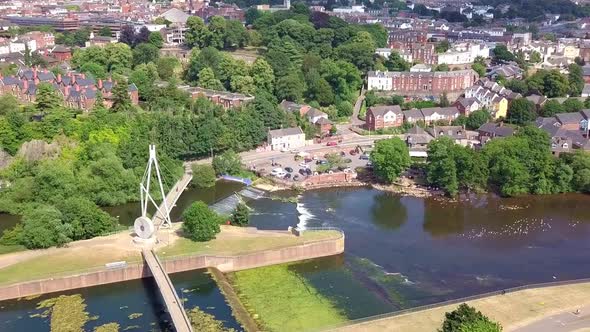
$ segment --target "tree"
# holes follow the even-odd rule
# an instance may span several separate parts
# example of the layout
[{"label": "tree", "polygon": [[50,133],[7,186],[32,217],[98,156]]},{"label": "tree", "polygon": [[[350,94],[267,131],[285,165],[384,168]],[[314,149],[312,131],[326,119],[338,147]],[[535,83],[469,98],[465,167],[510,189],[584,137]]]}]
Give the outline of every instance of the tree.
[{"label": "tree", "polygon": [[248,38],[248,34],[246,29],[240,21],[236,20],[227,20],[226,22],[224,40],[224,44],[225,48],[237,48],[245,46]]},{"label": "tree", "polygon": [[214,157],[212,163],[212,165],[217,175],[237,175],[241,170],[241,160],[240,156],[236,154],[233,150],[228,150],[223,153]]},{"label": "tree", "polygon": [[207,67],[202,70],[199,73],[198,85],[203,88],[217,90],[224,90],[223,85],[220,80],[216,79],[213,70],[209,67]]},{"label": "tree", "polygon": [[251,95],[255,93],[255,87],[253,78],[249,76],[241,76],[237,75],[232,77],[230,83],[231,92],[232,91],[238,92],[244,94]]},{"label": "tree", "polygon": [[562,105],[566,113],[567,112],[578,112],[584,108],[584,103],[576,98],[568,98],[568,99],[564,101]]},{"label": "tree", "polygon": [[200,201],[195,202],[183,212],[182,216],[183,222],[182,229],[185,235],[186,236],[193,241],[204,242],[214,239],[216,234],[220,232],[219,221],[219,217],[212,211],[209,208],[206,204]]},{"label": "tree", "polygon": [[569,85],[569,92],[571,96],[580,96],[585,84],[582,67],[575,63],[569,65],[568,69],[569,71],[568,77]]},{"label": "tree", "polygon": [[480,77],[484,77],[486,73],[486,66],[479,63],[474,63],[471,67]]},{"label": "tree", "polygon": [[468,117],[465,124],[467,128],[471,130],[475,130],[477,129],[492,119],[491,115],[488,110],[482,109],[471,113]]},{"label": "tree", "polygon": [[294,72],[286,76],[279,78],[276,85],[277,96],[280,100],[284,99],[290,101],[299,101],[303,96],[305,90],[305,86],[304,82],[301,78],[299,73]]},{"label": "tree", "polygon": [[549,100],[544,103],[544,104],[541,110],[540,111],[540,115],[544,117],[551,117],[557,114],[566,112],[564,105],[560,103],[556,100]]},{"label": "tree", "polygon": [[446,72],[450,71],[450,69],[448,65],[443,63],[444,64],[439,64],[435,69],[435,71],[442,72]]},{"label": "tree", "polygon": [[209,23],[208,28],[209,32],[208,39],[208,45],[217,49],[221,49],[224,48],[224,39],[226,32],[226,23],[227,23],[225,18],[221,16],[214,16],[209,18]]},{"label": "tree", "polygon": [[379,177],[389,183],[393,182],[410,166],[411,162],[408,149],[405,143],[400,138],[392,138],[375,142],[375,148],[371,153],[371,157],[375,173]]},{"label": "tree", "polygon": [[216,178],[215,171],[211,165],[203,164],[194,164],[191,166],[192,172],[192,183],[195,187],[200,188],[209,188],[215,186]]},{"label": "tree", "polygon": [[338,113],[338,117],[342,118],[349,117],[353,114],[353,106],[350,102],[346,101],[345,101],[338,103],[337,108]]},{"label": "tree", "polygon": [[134,45],[138,45],[144,43],[148,43],[149,41],[150,33],[149,29],[145,26],[142,26],[139,31],[135,37],[134,41]]},{"label": "tree", "polygon": [[105,67],[99,64],[92,62],[87,62],[80,67],[80,72],[92,75],[94,78],[99,79],[105,79],[107,75],[106,76],[106,72]]},{"label": "tree", "polygon": [[565,96],[570,88],[569,83],[567,77],[556,70],[552,70],[544,74],[543,81],[543,92],[548,98],[552,98]]},{"label": "tree", "polygon": [[16,111],[19,110],[19,104],[17,98],[10,94],[5,94],[0,96],[0,115],[5,115],[12,111]]},{"label": "tree", "polygon": [[119,42],[132,46],[134,44],[135,38],[135,32],[133,26],[129,25],[125,25],[121,28],[119,38]]},{"label": "tree", "polygon": [[35,104],[35,109],[40,112],[46,112],[55,110],[62,105],[62,99],[56,94],[55,90],[51,84],[47,83],[41,83],[37,86],[37,90]]},{"label": "tree", "polygon": [[347,61],[355,65],[358,69],[363,71],[370,70],[374,64],[373,54],[375,54],[376,46],[371,34],[365,31],[360,31],[352,39],[337,47],[335,51],[339,59]]},{"label": "tree", "polygon": [[54,246],[61,246],[71,241],[71,229],[61,222],[62,214],[54,207],[45,205],[41,205],[34,208],[30,208],[25,211],[23,215],[23,221],[22,237],[23,245],[30,249],[47,248]]},{"label": "tree", "polygon": [[530,61],[534,63],[540,63],[542,62],[542,58],[540,53],[536,51],[533,51],[530,55]]},{"label": "tree", "polygon": [[128,45],[121,43],[110,43],[104,47],[104,53],[101,55],[105,57],[102,61],[106,61],[108,71],[111,72],[121,71],[123,72],[127,69],[131,68],[132,63],[133,59],[133,53],[131,49]]},{"label": "tree", "polygon": [[244,226],[248,225],[249,221],[249,216],[250,212],[248,207],[244,204],[243,203],[239,203],[236,207],[232,213],[231,222],[232,225],[240,226]]},{"label": "tree", "polygon": [[[468,331],[479,332],[500,332],[501,328],[499,324],[491,322],[487,317],[467,304],[463,303],[455,310],[451,312],[447,312],[445,315],[445,320],[442,326],[441,332],[464,332]],[[479,328],[485,327],[485,329],[481,329],[472,330],[467,328],[472,326],[476,326]]]},{"label": "tree", "polygon": [[141,43],[136,46],[133,50],[133,61],[134,65],[145,64],[152,62],[156,62],[159,56],[159,49],[154,45],[150,43]]},{"label": "tree", "polygon": [[106,26],[103,26],[99,31],[98,35],[104,37],[112,37],[112,32],[110,27]]},{"label": "tree", "polygon": [[117,112],[125,112],[131,110],[132,106],[131,100],[128,91],[128,84],[126,80],[122,79],[122,80],[117,81],[113,88],[113,104],[110,111]]},{"label": "tree", "polygon": [[454,158],[454,147],[455,143],[449,137],[444,137],[433,141],[428,144],[428,154],[427,179],[430,184],[442,188],[449,196],[454,196],[458,193],[457,169]]},{"label": "tree", "polygon": [[506,62],[513,61],[515,60],[515,56],[507,49],[506,45],[504,45],[500,44],[495,47],[493,51],[494,57],[497,61]]},{"label": "tree", "polygon": [[250,76],[253,78],[254,84],[256,88],[256,92],[260,92],[265,91],[269,93],[273,93],[274,89],[274,81],[275,79],[273,70],[271,66],[262,58],[257,58],[254,62],[250,70]]},{"label": "tree", "polygon": [[439,103],[440,107],[448,107],[450,106],[450,102],[449,100],[446,92],[443,92],[443,93],[440,97]]},{"label": "tree", "polygon": [[438,54],[447,52],[450,48],[451,46],[449,41],[447,40],[443,40],[436,45],[435,49]]},{"label": "tree", "polygon": [[108,214],[91,201],[82,197],[69,197],[59,205],[59,209],[62,215],[62,220],[64,224],[71,228],[72,234],[72,240],[89,239],[115,230],[115,219]]},{"label": "tree", "polygon": [[162,48],[164,44],[164,40],[160,32],[154,31],[156,32],[151,32],[148,39],[148,42],[153,45],[160,49],[161,48]]},{"label": "tree", "polygon": [[187,30],[185,33],[185,44],[191,48],[195,47],[202,48],[209,46],[208,41],[210,33],[203,20],[203,19],[197,16],[190,16],[187,20],[186,24]]},{"label": "tree", "polygon": [[407,71],[410,69],[411,65],[410,63],[406,61],[400,56],[398,52],[392,51],[390,55],[384,64],[388,70],[393,71]]},{"label": "tree", "polygon": [[175,78],[177,75],[177,71],[181,66],[180,62],[177,58],[173,57],[162,57],[157,60],[156,64],[158,75],[161,79],[169,80]]},{"label": "tree", "polygon": [[535,111],[535,107],[534,103],[524,98],[520,98],[513,101],[510,105],[508,109],[507,120],[511,123],[522,125],[535,120],[536,116]]},{"label": "tree", "polygon": [[134,83],[137,87],[139,92],[139,95],[142,100],[149,100],[154,89],[155,89],[154,85],[156,80],[159,78],[156,66],[151,62],[147,64],[143,64],[143,63],[135,67],[129,78],[130,83]]}]

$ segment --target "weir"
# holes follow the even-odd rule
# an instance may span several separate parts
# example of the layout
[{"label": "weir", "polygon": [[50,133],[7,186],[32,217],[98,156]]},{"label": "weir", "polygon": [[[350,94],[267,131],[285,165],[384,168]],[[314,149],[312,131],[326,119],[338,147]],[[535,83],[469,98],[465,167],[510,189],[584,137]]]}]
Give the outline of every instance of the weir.
[{"label": "weir", "polygon": [[193,330],[189,319],[184,308],[183,304],[178,295],[169,277],[155,253],[151,250],[144,249],[142,252],[143,257],[155,280],[166,307],[172,319],[172,322],[177,332],[192,332]]},{"label": "weir", "polygon": [[247,187],[211,205],[210,208],[218,214],[221,215],[228,215],[232,213],[232,212],[243,199],[258,199],[264,196],[264,191],[251,187]]}]

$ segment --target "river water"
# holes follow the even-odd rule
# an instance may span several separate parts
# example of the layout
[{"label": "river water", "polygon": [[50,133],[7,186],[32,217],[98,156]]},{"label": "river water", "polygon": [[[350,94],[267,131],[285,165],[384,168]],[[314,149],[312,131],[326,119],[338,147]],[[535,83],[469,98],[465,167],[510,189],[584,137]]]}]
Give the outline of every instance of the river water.
[{"label": "river water", "polygon": [[[403,197],[367,188],[339,188],[304,192],[296,204],[267,199],[254,200],[247,203],[254,209],[250,222],[261,229],[283,229],[298,224],[303,227],[334,226],[343,229],[346,235],[345,253],[339,256],[308,261],[291,267],[345,312],[349,320],[435,302],[532,283],[590,277],[590,240],[590,196],[574,194],[554,196],[530,196],[522,198],[502,199],[490,195],[463,197],[457,202],[434,198]],[[134,281],[123,284],[101,286],[73,292],[84,294],[91,315],[99,315],[99,320],[88,323],[94,326],[113,321],[128,324],[128,313],[143,312],[142,324],[156,330],[162,321],[161,308],[158,297],[150,293],[149,281]],[[177,288],[192,289],[187,308],[197,305],[224,321],[229,328],[237,326],[215,285],[201,270],[172,276]],[[0,323],[3,331],[18,331],[32,323],[35,331],[48,331],[47,320],[28,317],[38,299],[31,301],[9,301],[0,303]],[[203,199],[211,203],[238,190],[240,185],[220,184],[210,191],[191,191],[178,202],[174,219],[193,199]],[[108,210],[123,223],[131,224],[136,215],[138,203]],[[118,309],[129,305],[129,310]]]}]

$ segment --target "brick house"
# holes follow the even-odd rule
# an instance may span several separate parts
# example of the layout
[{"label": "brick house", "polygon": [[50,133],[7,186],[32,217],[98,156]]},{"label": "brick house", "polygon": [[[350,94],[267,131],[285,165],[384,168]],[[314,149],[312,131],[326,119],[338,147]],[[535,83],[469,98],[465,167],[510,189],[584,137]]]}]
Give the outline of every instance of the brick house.
[{"label": "brick house", "polygon": [[482,125],[477,130],[479,136],[479,140],[482,145],[486,143],[490,140],[496,138],[503,138],[511,136],[514,134],[514,128],[506,126],[502,123],[497,124],[489,122]]},{"label": "brick house", "polygon": [[254,100],[254,97],[252,96],[236,93],[206,89],[197,87],[182,86],[178,88],[185,91],[194,99],[201,97],[205,98],[216,104],[226,108],[238,107],[250,101]]},{"label": "brick house", "polygon": [[50,52],[51,56],[57,60],[61,62],[65,61],[69,61],[72,57],[72,54],[71,49],[61,45],[56,45]]},{"label": "brick house", "polygon": [[399,105],[393,106],[376,106],[370,107],[367,111],[366,116],[365,125],[368,130],[374,130],[401,126],[403,123],[403,114]]},{"label": "brick house", "polygon": [[466,70],[462,70],[446,72],[389,72],[369,71],[367,77],[367,90],[374,90],[392,91],[399,94],[410,95],[420,95],[439,96],[444,93],[461,93],[473,85],[478,79],[478,74],[471,69]]},{"label": "brick house", "polygon": [[477,98],[467,98],[461,97],[453,104],[459,111],[461,115],[468,116],[472,113],[480,109],[480,103]]}]

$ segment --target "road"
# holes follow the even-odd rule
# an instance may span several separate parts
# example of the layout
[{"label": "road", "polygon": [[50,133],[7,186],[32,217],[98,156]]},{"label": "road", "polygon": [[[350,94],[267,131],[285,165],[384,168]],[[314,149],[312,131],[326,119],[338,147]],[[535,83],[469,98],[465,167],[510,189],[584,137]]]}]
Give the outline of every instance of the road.
[{"label": "road", "polygon": [[590,306],[581,307],[579,315],[572,311],[567,311],[547,317],[525,326],[517,329],[514,329],[513,332],[563,332],[586,331],[590,331]]},{"label": "road", "polygon": [[358,116],[363,102],[365,98],[365,92],[364,85],[361,90],[361,92],[354,106],[353,113],[351,121],[353,126],[360,126],[364,124],[365,122],[359,119]]}]

